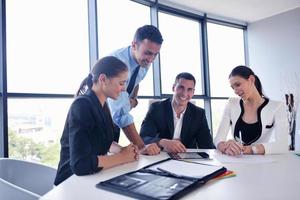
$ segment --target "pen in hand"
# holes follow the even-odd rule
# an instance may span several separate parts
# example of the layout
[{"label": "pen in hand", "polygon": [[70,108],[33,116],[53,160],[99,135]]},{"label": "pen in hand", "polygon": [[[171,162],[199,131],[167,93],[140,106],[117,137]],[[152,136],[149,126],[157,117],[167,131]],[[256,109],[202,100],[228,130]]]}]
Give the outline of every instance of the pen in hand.
[{"label": "pen in hand", "polygon": [[[243,147],[243,143],[241,131],[239,131],[239,141],[242,147]],[[241,149],[241,156],[243,153],[243,149]]]}]

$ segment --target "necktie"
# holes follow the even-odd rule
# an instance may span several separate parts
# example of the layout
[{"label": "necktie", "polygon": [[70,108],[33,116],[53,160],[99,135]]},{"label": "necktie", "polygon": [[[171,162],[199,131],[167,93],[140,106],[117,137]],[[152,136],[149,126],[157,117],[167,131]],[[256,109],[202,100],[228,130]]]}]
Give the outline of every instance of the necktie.
[{"label": "necktie", "polygon": [[139,65],[134,71],[130,79],[129,83],[127,87],[127,91],[129,95],[132,91],[133,90],[137,75],[139,71],[140,67]]}]

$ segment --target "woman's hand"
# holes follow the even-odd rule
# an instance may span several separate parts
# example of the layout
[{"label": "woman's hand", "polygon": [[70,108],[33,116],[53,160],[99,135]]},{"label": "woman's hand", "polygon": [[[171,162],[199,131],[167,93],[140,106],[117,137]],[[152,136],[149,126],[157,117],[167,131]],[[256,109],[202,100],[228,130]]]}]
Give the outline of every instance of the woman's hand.
[{"label": "woman's hand", "polygon": [[218,146],[218,148],[222,153],[232,156],[239,155],[243,153],[243,145],[238,142],[237,142],[234,140],[229,140],[225,142],[221,142]]},{"label": "woman's hand", "polygon": [[256,144],[255,147],[256,151],[254,153],[253,150],[253,146],[255,145],[249,146],[244,146],[243,149],[244,154],[257,154],[264,155],[265,153],[265,149],[263,145],[264,144]]},{"label": "woman's hand", "polygon": [[251,146],[244,146],[243,149],[243,153],[246,154],[253,154],[253,152]]},{"label": "woman's hand", "polygon": [[139,159],[138,147],[137,146],[133,144],[129,144],[128,146],[122,148],[120,152],[121,158],[122,160],[123,158],[124,162],[131,162]]}]

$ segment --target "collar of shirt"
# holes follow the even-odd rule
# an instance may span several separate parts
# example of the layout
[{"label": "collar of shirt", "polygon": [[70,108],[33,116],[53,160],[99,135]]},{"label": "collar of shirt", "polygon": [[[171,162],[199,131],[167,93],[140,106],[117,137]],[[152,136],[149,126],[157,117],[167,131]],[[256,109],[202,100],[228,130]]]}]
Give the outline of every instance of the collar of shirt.
[{"label": "collar of shirt", "polygon": [[183,119],[186,109],[185,107],[185,110],[180,114],[179,118],[178,118],[174,108],[172,104],[171,104],[172,106],[173,114],[174,130],[173,139],[179,139],[181,134],[182,124]]},{"label": "collar of shirt", "polygon": [[128,67],[131,69],[129,69],[131,73],[132,74],[135,68],[139,66],[139,65],[135,59],[134,58],[132,51],[132,47],[130,45],[128,48],[129,65]]},{"label": "collar of shirt", "polygon": [[[132,53],[132,47],[130,46],[129,45],[127,49],[128,59],[128,65],[129,71],[128,84],[131,77],[134,71],[139,65],[135,59]],[[149,67],[140,67],[136,80],[135,85],[139,84],[144,78],[146,75],[149,69]]]}]

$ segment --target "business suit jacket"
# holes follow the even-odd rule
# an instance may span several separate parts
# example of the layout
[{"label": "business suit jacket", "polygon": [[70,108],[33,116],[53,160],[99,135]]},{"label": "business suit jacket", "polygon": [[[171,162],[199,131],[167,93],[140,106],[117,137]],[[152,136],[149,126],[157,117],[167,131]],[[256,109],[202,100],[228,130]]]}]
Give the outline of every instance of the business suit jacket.
[{"label": "business suit jacket", "polygon": [[102,106],[94,92],[90,90],[84,95],[77,97],[72,104],[69,110],[68,114],[61,139],[61,145],[60,160],[54,184],[57,185],[69,177],[73,174],[82,175],[92,174],[101,170],[98,166],[98,155],[105,155],[109,149],[113,140],[112,122],[107,105]]},{"label": "business suit jacket", "polygon": [[[153,103],[151,105],[142,124],[140,134],[142,138],[146,144],[157,142],[161,139],[173,139],[174,128],[173,113],[171,103],[171,99],[167,99],[162,101]],[[207,122],[204,110],[196,106],[189,102],[184,115],[183,120],[180,138],[182,143],[188,148],[199,148],[208,149],[215,148],[212,139],[209,128]]]},{"label": "business suit jacket", "polygon": [[[286,109],[284,104],[285,103],[266,99],[267,103],[261,111],[260,116],[261,121],[259,122],[262,126],[262,130],[261,135],[258,140],[251,144],[259,144],[263,144],[265,149],[265,154],[273,154],[286,153],[288,150],[288,125]],[[214,142],[216,146],[221,142],[226,141],[230,128],[232,137],[234,137],[233,133],[236,127],[236,123],[240,116],[242,111],[241,106],[241,98],[229,98],[225,107],[222,119],[219,126]]]}]

